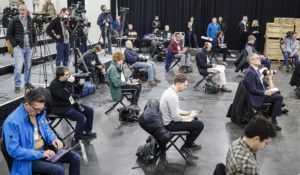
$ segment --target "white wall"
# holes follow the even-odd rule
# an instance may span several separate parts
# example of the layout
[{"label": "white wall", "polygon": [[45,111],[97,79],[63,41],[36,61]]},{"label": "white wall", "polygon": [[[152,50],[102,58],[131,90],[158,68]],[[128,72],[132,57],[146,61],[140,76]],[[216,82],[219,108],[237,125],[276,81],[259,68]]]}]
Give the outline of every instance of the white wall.
[{"label": "white wall", "polygon": [[98,25],[97,24],[97,20],[99,15],[101,11],[100,10],[100,6],[105,4],[110,10],[110,0],[85,0],[85,6],[87,13],[86,15],[88,19],[91,23],[91,27],[89,31],[89,37],[88,37],[91,43],[97,43],[99,39],[101,33]]},{"label": "white wall", "polygon": [[4,8],[8,7],[9,5],[9,0],[0,0],[0,12],[2,13]]}]

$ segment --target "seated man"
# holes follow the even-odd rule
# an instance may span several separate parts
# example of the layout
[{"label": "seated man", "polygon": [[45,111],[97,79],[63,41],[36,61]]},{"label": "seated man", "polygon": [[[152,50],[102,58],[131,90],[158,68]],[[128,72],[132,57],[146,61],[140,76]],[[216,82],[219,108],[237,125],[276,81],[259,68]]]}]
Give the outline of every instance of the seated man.
[{"label": "seated man", "polygon": [[132,24],[128,24],[128,28],[125,32],[124,35],[127,35],[128,38],[137,38],[137,34],[138,35],[136,31],[133,29],[133,25]]},{"label": "seated man", "polygon": [[266,90],[266,88],[263,83],[262,79],[261,74],[258,69],[261,64],[261,58],[258,54],[254,53],[253,53],[249,55],[248,54],[247,60],[250,65],[244,77],[243,81],[245,86],[248,91],[250,97],[250,101],[253,107],[257,107],[259,108],[261,107],[263,103],[271,103],[271,119],[275,129],[279,131],[281,128],[278,124],[276,118],[276,117],[281,115],[281,108],[283,100],[283,96],[276,90],[270,89]]},{"label": "seated man", "polygon": [[107,80],[109,85],[112,98],[115,101],[121,101],[123,92],[129,92],[132,94],[131,105],[134,108],[139,109],[138,104],[138,102],[141,90],[141,86],[138,82],[140,81],[134,79],[132,80],[126,80],[125,75],[124,75],[122,66],[124,62],[124,54],[121,52],[115,52],[113,55],[113,59],[107,71]]},{"label": "seated man", "polygon": [[212,48],[212,44],[209,42],[205,42],[205,44],[203,48],[201,48],[199,52],[196,56],[196,64],[200,67],[203,75],[208,75],[208,73],[216,73],[218,76],[220,80],[219,85],[221,91],[224,92],[231,92],[231,90],[225,87],[226,83],[225,66],[221,65],[212,64],[209,62],[211,62],[208,56],[208,54],[211,50]]},{"label": "seated man", "polygon": [[227,48],[226,44],[224,44],[224,35],[222,31],[218,31],[220,32],[217,32],[216,37],[213,39],[212,44],[212,50],[215,52],[224,54],[223,55],[223,65],[227,66],[226,59],[227,55],[231,55],[232,57],[236,57],[235,55],[230,53]]},{"label": "seated man", "polygon": [[247,54],[246,54],[247,56],[253,53],[259,54],[258,55],[260,56],[261,60],[261,64],[262,64],[270,70],[272,61],[267,57],[263,55],[259,55],[260,54],[256,51],[255,46],[256,37],[253,35],[249,35],[247,44],[245,46],[245,50]]},{"label": "seated man", "polygon": [[[91,76],[95,84],[100,82],[102,79],[102,82],[105,82],[105,76],[104,78],[105,70],[105,65],[101,63],[97,54],[98,53],[101,51],[101,46],[98,44],[96,44],[92,49],[87,51],[83,56],[83,59],[88,69],[88,70],[91,74]],[[79,69],[83,71],[84,72],[86,72],[85,67],[82,61],[80,59],[79,64]],[[99,82],[97,81],[95,80],[99,80]]]},{"label": "seated man", "polygon": [[75,152],[71,151],[67,153],[56,163],[46,161],[46,158],[50,158],[55,155],[55,151],[48,148],[51,146],[61,150],[64,146],[51,129],[46,118],[45,119],[46,113],[44,110],[44,104],[46,100],[42,88],[37,88],[26,93],[22,104],[7,117],[3,125],[3,134],[5,141],[5,146],[8,154],[13,160],[13,162],[10,173],[13,174],[30,174],[41,173],[63,175],[65,171],[62,163],[69,163],[69,175],[80,175],[80,156]]},{"label": "seated man", "polygon": [[76,145],[80,139],[92,139],[96,138],[97,134],[92,131],[93,126],[94,110],[87,106],[81,105],[74,101],[72,94],[74,94],[74,81],[75,81],[74,77],[71,73],[67,67],[60,66],[56,68],[56,78],[52,80],[49,87],[51,98],[52,105],[52,109],[51,109],[53,113],[67,118],[71,120],[76,122],[74,137],[71,144]]},{"label": "seated man", "polygon": [[136,68],[145,68],[148,74],[148,80],[149,85],[151,85],[156,86],[158,82],[159,83],[162,81],[158,79],[156,77],[156,72],[155,63],[151,61],[145,60],[148,62],[142,62],[143,58],[140,58],[136,51],[133,50],[133,45],[131,41],[129,40],[127,40],[125,44],[126,46],[126,48],[124,52],[126,62],[130,65]]},{"label": "seated man", "polygon": [[294,59],[296,65],[298,62],[299,57],[297,51],[298,53],[299,45],[299,41],[297,39],[297,32],[290,32],[290,35],[292,35],[285,38],[284,39],[281,45],[282,48],[283,46],[284,62],[287,68],[287,70],[288,72],[290,68],[289,65],[289,57],[295,58]]},{"label": "seated man", "polygon": [[233,141],[227,153],[226,160],[226,167],[225,169],[226,175],[259,175],[259,168],[257,163],[256,154],[257,151],[262,149],[267,146],[276,135],[276,133],[271,123],[266,119],[259,117],[252,119],[245,127],[244,132],[244,136]]},{"label": "seated man", "polygon": [[197,156],[193,155],[191,150],[201,149],[201,145],[194,144],[194,142],[203,130],[204,126],[203,122],[198,120],[197,116],[198,112],[193,110],[189,111],[184,111],[179,108],[179,98],[177,93],[184,91],[187,87],[188,83],[187,78],[184,74],[176,74],[173,80],[173,84],[166,90],[164,92],[161,97],[160,102],[160,110],[162,114],[163,123],[168,130],[173,131],[188,131],[191,133],[187,137],[185,142],[181,149],[189,157],[194,158],[198,158]]},{"label": "seated man", "polygon": [[174,56],[176,58],[181,59],[181,66],[191,66],[190,61],[190,57],[188,57],[187,58],[186,53],[188,49],[187,48],[183,48],[182,39],[180,34],[179,33],[175,33],[174,40],[171,41],[169,47],[169,48]]}]

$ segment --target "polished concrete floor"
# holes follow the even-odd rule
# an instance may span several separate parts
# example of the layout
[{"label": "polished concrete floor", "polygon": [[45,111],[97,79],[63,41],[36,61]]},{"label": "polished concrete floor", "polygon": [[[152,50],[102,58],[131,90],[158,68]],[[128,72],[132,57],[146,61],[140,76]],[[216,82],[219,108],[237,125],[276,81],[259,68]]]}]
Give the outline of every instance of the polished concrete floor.
[{"label": "polished concrete floor", "polygon": [[[193,86],[200,78],[195,66],[193,73],[187,74],[189,81],[189,88],[184,92],[180,93],[180,104],[183,109],[189,110],[194,109],[203,111],[200,116],[200,120],[204,121],[205,127],[202,133],[195,142],[202,145],[202,149],[194,153],[200,157],[189,167],[175,149],[172,149],[167,152],[167,162],[160,161],[156,164],[147,164],[137,161],[135,154],[138,146],[144,144],[148,135],[137,123],[125,124],[121,124],[118,120],[118,114],[116,110],[112,111],[108,116],[103,113],[112,105],[108,87],[104,85],[98,90],[98,94],[80,99],[85,104],[94,108],[95,112],[94,121],[94,129],[98,134],[98,138],[85,147],[89,161],[87,162],[82,161],[81,170],[81,174],[88,175],[154,175],[208,175],[212,174],[216,164],[220,162],[225,162],[226,152],[231,142],[244,134],[242,129],[232,123],[229,118],[225,118],[229,106],[233,100],[238,83],[241,79],[240,75],[234,72],[234,68],[231,61],[226,70],[228,87],[234,91],[231,93],[222,93],[214,95],[205,94],[201,84],[198,90],[194,90]],[[279,87],[283,94],[287,106],[290,110],[289,114],[281,116],[278,120],[283,129],[273,141],[263,150],[257,154],[258,161],[260,165],[260,174],[269,175],[295,175],[300,174],[300,168],[299,164],[300,156],[299,148],[300,144],[300,129],[299,106],[300,102],[293,93],[293,88],[288,84],[292,73],[280,72],[274,76],[274,83]],[[178,72],[178,67],[172,71],[167,73],[163,71],[164,64],[158,62],[157,65],[158,78],[162,79],[162,83],[155,87],[150,87],[144,84],[139,104],[142,109],[149,98],[159,99],[163,91],[171,85],[174,74]],[[0,154],[0,174],[8,174],[6,166]],[[63,124],[58,132],[62,135],[69,129]],[[278,67],[278,63],[274,63],[273,68]],[[178,142],[179,147],[182,143]]]}]

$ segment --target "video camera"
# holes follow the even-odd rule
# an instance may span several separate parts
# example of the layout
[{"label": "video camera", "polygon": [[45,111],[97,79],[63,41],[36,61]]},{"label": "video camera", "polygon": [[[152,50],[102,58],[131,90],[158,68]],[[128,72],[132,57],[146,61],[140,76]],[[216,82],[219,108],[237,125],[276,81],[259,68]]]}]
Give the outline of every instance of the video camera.
[{"label": "video camera", "polygon": [[130,9],[127,7],[120,7],[120,12],[123,13],[127,13]]},{"label": "video camera", "polygon": [[43,27],[43,25],[48,23],[51,22],[52,18],[49,13],[33,13],[33,23],[36,24],[36,27],[41,28]]},{"label": "video camera", "polygon": [[8,25],[10,21],[12,18],[13,17],[17,15],[19,15],[19,11],[18,11],[17,7],[13,6],[11,7],[7,7],[3,9],[3,13],[2,22],[3,27],[8,27]]},{"label": "video camera", "polygon": [[290,31],[289,30],[286,34],[285,38],[291,38],[294,32]]}]

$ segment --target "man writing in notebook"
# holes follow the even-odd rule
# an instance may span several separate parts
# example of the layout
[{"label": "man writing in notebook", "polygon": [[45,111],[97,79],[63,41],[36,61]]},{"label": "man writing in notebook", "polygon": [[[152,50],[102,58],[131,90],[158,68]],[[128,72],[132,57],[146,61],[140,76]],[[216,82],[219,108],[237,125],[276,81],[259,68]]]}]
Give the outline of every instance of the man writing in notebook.
[{"label": "man writing in notebook", "polygon": [[28,175],[36,173],[43,173],[59,175],[64,175],[65,170],[62,163],[69,163],[69,175],[80,175],[80,157],[76,152],[71,151],[62,156],[57,163],[52,163],[45,160],[55,155],[54,151],[49,149],[49,145],[58,149],[63,148],[63,144],[57,137],[51,129],[45,116],[46,114],[44,105],[45,105],[46,98],[41,88],[28,91],[24,98],[23,103],[7,117],[3,125],[3,133],[4,143],[8,154],[12,159],[13,162],[10,173],[13,175],[17,174]]}]

